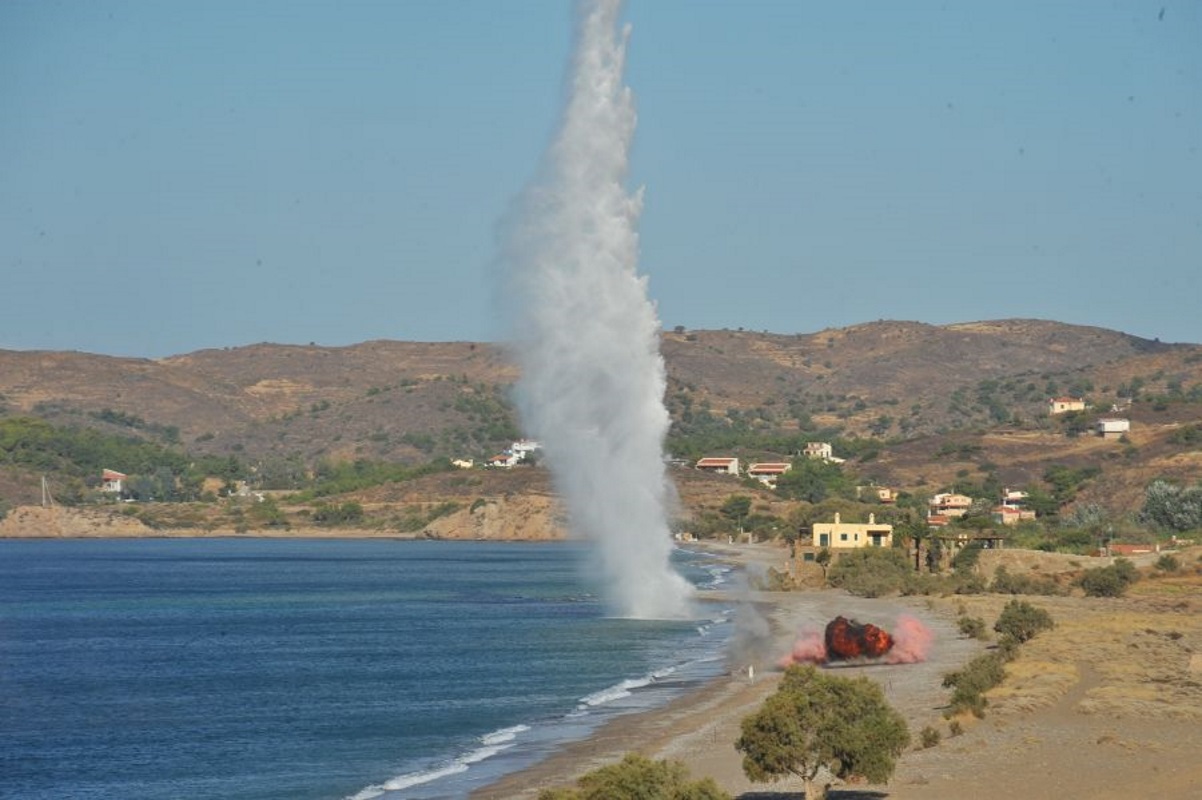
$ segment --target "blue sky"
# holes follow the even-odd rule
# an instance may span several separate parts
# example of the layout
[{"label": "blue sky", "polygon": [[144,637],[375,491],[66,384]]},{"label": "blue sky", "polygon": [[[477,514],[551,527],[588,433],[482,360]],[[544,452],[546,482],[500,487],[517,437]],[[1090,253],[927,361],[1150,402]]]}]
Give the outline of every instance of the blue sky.
[{"label": "blue sky", "polygon": [[[495,300],[498,224],[531,175],[557,124],[572,36],[573,6],[560,0],[406,0],[402,2],[6,0],[0,11],[0,348],[73,350],[150,357],[265,341],[341,345],[372,339],[496,341],[502,336]],[[1165,341],[1202,342],[1202,8],[1193,0],[970,3],[632,0],[624,15],[633,28],[627,75],[640,111],[630,180],[646,187],[641,266],[665,327],[738,328],[793,334],[887,318],[939,323],[1027,316],[1104,327]]]}]

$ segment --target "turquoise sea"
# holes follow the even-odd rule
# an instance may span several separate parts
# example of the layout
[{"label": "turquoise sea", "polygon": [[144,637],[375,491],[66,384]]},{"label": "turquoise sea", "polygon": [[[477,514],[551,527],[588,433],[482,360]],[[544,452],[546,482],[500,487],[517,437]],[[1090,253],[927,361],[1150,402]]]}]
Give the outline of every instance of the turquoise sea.
[{"label": "turquoise sea", "polygon": [[[534,763],[614,715],[660,705],[724,671],[721,651],[730,634],[732,609],[701,606],[702,619],[689,622],[650,622],[608,618],[589,579],[587,546],[562,543],[466,543],[360,540],[247,539],[0,541],[0,799],[122,798],[342,800],[458,798],[508,772]],[[703,587],[724,581],[729,570],[702,554],[679,551],[675,558],[681,573]]]}]

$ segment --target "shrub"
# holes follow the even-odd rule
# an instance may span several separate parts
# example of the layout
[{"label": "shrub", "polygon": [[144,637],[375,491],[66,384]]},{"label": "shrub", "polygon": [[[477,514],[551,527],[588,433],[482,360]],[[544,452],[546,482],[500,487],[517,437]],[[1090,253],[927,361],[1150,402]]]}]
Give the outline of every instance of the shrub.
[{"label": "shrub", "polygon": [[996,632],[1018,644],[1028,641],[1040,632],[1054,627],[1054,622],[1046,610],[1038,608],[1024,601],[1011,600],[1004,608],[994,626]]},{"label": "shrub", "polygon": [[1004,659],[997,653],[987,653],[972,660],[963,669],[944,675],[943,686],[954,689],[950,703],[949,715],[968,711],[979,718],[983,717],[987,702],[984,693],[1000,683],[1004,677]]},{"label": "shrub", "polygon": [[961,635],[972,638],[979,639],[985,638],[986,630],[986,625],[984,619],[979,617],[975,617],[961,616],[958,621],[958,628]]},{"label": "shrub", "polygon": [[1054,579],[1047,577],[1034,577],[1026,575],[1012,575],[1003,567],[999,567],[996,572],[990,588],[992,592],[1003,594],[1048,595],[1058,595],[1064,593]]},{"label": "shrub", "polygon": [[941,733],[933,727],[928,725],[922,729],[920,736],[922,749],[928,749],[937,746],[941,740]]},{"label": "shrub", "polygon": [[911,582],[913,571],[906,556],[899,549],[865,548],[842,555],[829,571],[829,581],[832,586],[846,589],[851,594],[866,597],[877,597],[902,591]]},{"label": "shrub", "polygon": [[958,720],[952,720],[949,724],[949,732],[950,736],[954,737],[962,735],[964,731],[962,723]]},{"label": "shrub", "polygon": [[993,629],[1007,639],[1011,639],[1018,645],[1035,638],[1035,634],[1054,628],[1055,624],[1052,620],[1052,615],[1030,603],[1013,599],[1002,609],[997,621],[993,623]]},{"label": "shrub", "polygon": [[1163,572],[1177,572],[1180,568],[1180,563],[1177,558],[1170,554],[1162,554],[1155,563],[1155,568]]},{"label": "shrub", "polygon": [[677,761],[653,761],[643,756],[630,753],[621,762],[594,770],[579,779],[576,787],[545,790],[538,795],[539,800],[653,800],[730,800],[730,796],[719,788],[711,778],[689,782],[685,766]]},{"label": "shrub", "polygon": [[1138,573],[1133,565],[1129,560],[1119,558],[1113,565],[1086,570],[1076,582],[1088,597],[1118,597],[1124,594],[1128,587],[1138,579]]}]

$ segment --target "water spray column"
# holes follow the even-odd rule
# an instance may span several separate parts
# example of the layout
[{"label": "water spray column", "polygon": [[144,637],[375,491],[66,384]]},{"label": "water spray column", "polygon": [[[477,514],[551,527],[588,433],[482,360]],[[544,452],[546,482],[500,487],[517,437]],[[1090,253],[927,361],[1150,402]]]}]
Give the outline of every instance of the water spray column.
[{"label": "water spray column", "polygon": [[687,616],[691,586],[670,567],[671,540],[667,517],[669,489],[662,451],[670,420],[663,403],[667,377],[659,347],[660,324],[643,276],[638,275],[638,225],[643,193],[626,191],[630,143],[637,122],[631,92],[622,82],[629,27],[616,30],[621,3],[616,0],[581,2],[568,99],[559,132],[545,155],[537,178],[524,194],[510,229],[505,253],[510,271],[514,345],[522,375],[518,385],[518,404],[528,431],[539,439],[569,513],[571,529],[596,544],[611,606],[615,614],[639,618],[677,618]]}]

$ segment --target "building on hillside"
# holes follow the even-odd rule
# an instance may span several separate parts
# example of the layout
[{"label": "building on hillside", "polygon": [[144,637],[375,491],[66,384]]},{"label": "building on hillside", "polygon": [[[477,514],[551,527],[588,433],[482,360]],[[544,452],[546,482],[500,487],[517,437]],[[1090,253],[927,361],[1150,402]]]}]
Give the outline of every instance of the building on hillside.
[{"label": "building on hillside", "polygon": [[695,468],[699,470],[722,474],[739,475],[740,471],[739,459],[734,457],[704,457],[696,462]]},{"label": "building on hillside", "polygon": [[1100,551],[1100,555],[1114,557],[1126,557],[1159,553],[1160,549],[1160,543],[1139,543],[1135,544],[1125,543],[1115,543],[1111,542],[1106,544]]},{"label": "building on hillside", "polygon": [[746,473],[748,477],[756,479],[770,488],[776,489],[777,479],[792,468],[791,462],[757,462],[748,466]]},{"label": "building on hillside", "polygon": [[833,523],[814,523],[812,527],[812,546],[818,548],[844,548],[891,547],[893,525],[875,523],[875,514],[870,514],[868,524],[852,523],[842,523],[840,514],[836,511]]},{"label": "building on hillside", "polygon": [[1025,503],[1029,496],[1027,492],[1019,490],[1013,490],[1007,487],[1003,489],[1001,505],[1012,507],[1022,507]]},{"label": "building on hillside", "polygon": [[109,469],[103,469],[100,490],[104,492],[119,494],[123,492],[123,482],[128,476],[125,474]]},{"label": "building on hillside", "polygon": [[1115,439],[1120,438],[1125,435],[1130,431],[1130,421],[1125,418],[1104,418],[1097,420],[1095,428],[1098,436],[1109,439]]},{"label": "building on hillside", "polygon": [[460,469],[470,469],[474,467],[474,459],[469,458],[465,459],[455,459],[451,461],[452,465]]},{"label": "building on hillside", "polygon": [[1048,411],[1049,415],[1055,415],[1075,411],[1082,411],[1086,410],[1086,405],[1084,399],[1070,396],[1048,398]]},{"label": "building on hillside", "polygon": [[488,458],[488,465],[494,467],[511,468],[525,461],[532,461],[531,455],[541,449],[541,444],[535,441],[527,440],[520,440],[512,443],[510,447],[500,454]]},{"label": "building on hillside", "polygon": [[972,504],[972,498],[964,495],[952,493],[940,493],[933,496],[929,502],[929,516],[961,517],[967,514]]},{"label": "building on hillside", "polygon": [[517,456],[519,461],[523,461],[529,459],[533,454],[542,449],[541,444],[537,441],[524,439],[513,442],[509,450],[512,453]]},{"label": "building on hillside", "polygon": [[807,458],[820,460],[830,463],[843,463],[844,459],[833,456],[833,448],[831,444],[827,442],[808,442],[805,447],[803,453]]},{"label": "building on hillside", "polygon": [[869,486],[856,486],[857,499],[872,498],[883,504],[892,504],[896,502],[897,498],[897,494],[896,490],[887,487]]},{"label": "building on hillside", "polygon": [[1036,519],[1036,512],[1016,506],[1008,505],[1003,504],[995,507],[992,511],[992,517],[995,522],[1007,526],[1016,525],[1021,522]]}]

